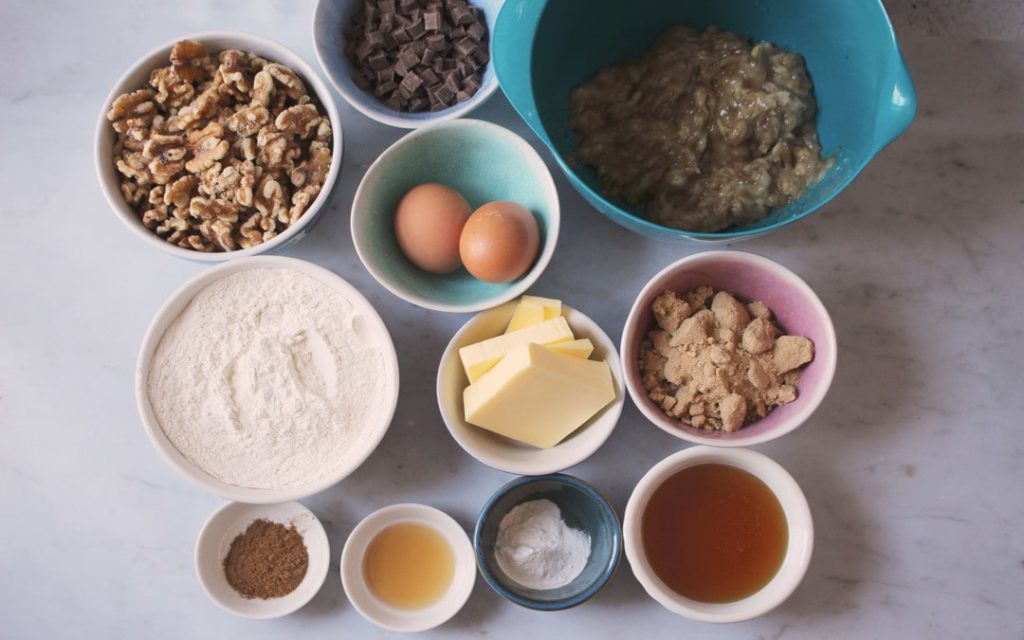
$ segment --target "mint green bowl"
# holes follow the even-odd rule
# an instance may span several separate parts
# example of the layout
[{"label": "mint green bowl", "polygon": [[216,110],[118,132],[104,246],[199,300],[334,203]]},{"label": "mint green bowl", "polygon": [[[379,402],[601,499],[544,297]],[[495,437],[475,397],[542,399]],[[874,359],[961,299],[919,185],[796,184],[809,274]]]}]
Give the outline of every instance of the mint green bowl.
[{"label": "mint green bowl", "polygon": [[[479,120],[460,119],[440,123],[411,132],[386,149],[368,169],[355,193],[351,214],[351,231],[356,250],[365,267],[379,283],[400,298],[427,309],[449,312],[476,312],[502,304],[521,295],[534,283],[548,265],[556,247],[560,220],[558,195],[551,175],[540,156],[525,140],[503,127]],[[477,280],[463,268],[446,275],[431,274],[417,268],[402,253],[395,238],[393,221],[396,208],[403,195],[413,187],[426,182],[438,182],[456,189],[467,199],[472,209],[494,200],[511,200],[531,210],[539,225],[541,238],[539,255],[530,270],[519,279],[510,283],[493,284]]]}]

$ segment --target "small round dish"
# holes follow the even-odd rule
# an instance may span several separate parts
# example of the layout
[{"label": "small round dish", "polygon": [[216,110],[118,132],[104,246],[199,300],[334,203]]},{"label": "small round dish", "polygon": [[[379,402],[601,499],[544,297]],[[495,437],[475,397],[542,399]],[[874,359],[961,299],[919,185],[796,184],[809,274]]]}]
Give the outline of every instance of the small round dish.
[{"label": "small round dish", "polygon": [[[195,547],[195,565],[200,584],[214,602],[229,612],[246,618],[265,619],[281,617],[300,609],[314,597],[324,582],[330,565],[329,543],[323,525],[311,511],[297,501],[277,504],[256,505],[237,503],[226,503],[210,517],[201,530]],[[309,563],[305,576],[297,588],[287,595],[275,599],[245,598],[232,588],[226,579],[223,564],[233,542],[254,520],[263,519],[294,527],[302,535],[308,554]]]},{"label": "small round dish", "polygon": [[[183,36],[160,46],[144,56],[127,70],[115,84],[103,104],[96,127],[94,143],[94,161],[100,185],[106,199],[119,219],[138,237],[148,244],[174,256],[200,262],[221,262],[240,257],[250,256],[277,249],[300,239],[309,231],[322,212],[341,169],[343,150],[341,122],[333,95],[317,73],[298,55],[277,42],[253,35],[233,32],[210,32]],[[330,120],[333,133],[331,165],[323,186],[317,197],[299,219],[279,235],[255,247],[225,252],[206,253],[177,246],[166,241],[145,227],[137,213],[125,202],[120,189],[121,176],[113,162],[113,152],[116,136],[106,116],[114,100],[121,94],[147,86],[149,74],[153,69],[168,65],[170,51],[175,43],[185,39],[198,41],[204,45],[211,54],[229,48],[252,52],[273,61],[286,65],[298,73],[323,107]]]},{"label": "small round dish", "polygon": [[[441,625],[455,615],[467,601],[475,583],[476,573],[472,546],[464,530],[453,518],[441,511],[427,505],[404,503],[381,508],[364,518],[353,530],[345,544],[340,561],[340,572],[344,590],[349,600],[360,614],[370,622],[387,630],[403,632],[423,631]],[[363,561],[367,548],[380,531],[389,526],[404,522],[415,522],[432,528],[443,536],[451,548],[455,564],[452,581],[447,591],[439,600],[424,608],[415,610],[403,610],[392,607],[378,600],[368,587],[364,576]]]},{"label": "small round dish", "polygon": [[497,469],[519,475],[543,475],[565,470],[585,460],[600,448],[612,433],[620,417],[625,396],[619,360],[614,344],[604,331],[585,314],[563,304],[562,313],[577,338],[589,338],[594,345],[593,360],[605,360],[611,368],[617,398],[560,443],[545,450],[521,443],[470,424],[464,419],[463,392],[469,383],[459,356],[459,348],[500,334],[504,331],[517,304],[512,302],[475,315],[454,335],[442,355],[437,376],[437,399],[442,418],[451,435],[465,451],[481,462]]},{"label": "small round dish", "polygon": [[[503,127],[479,120],[451,120],[409,133],[383,152],[367,171],[356,190],[351,211],[351,232],[357,253],[371,275],[383,286],[402,299],[427,309],[460,313],[473,312],[496,306],[521,295],[540,277],[554,254],[559,232],[560,214],[558,195],[552,177],[541,157],[525,140]],[[539,224],[541,236],[539,254],[531,269],[517,281],[501,284],[486,283],[473,277],[464,268],[447,275],[430,274],[417,268],[402,253],[395,237],[393,220],[397,205],[406,192],[413,187],[426,182],[440,182],[457,190],[467,199],[473,210],[486,203],[497,200],[513,200],[531,211]]]},{"label": "small round dish", "polygon": [[[318,493],[345,478],[363,463],[375,449],[388,429],[398,401],[399,373],[397,358],[392,341],[385,325],[369,302],[350,284],[329,270],[298,259],[273,256],[260,256],[231,261],[205,270],[185,283],[167,299],[158,311],[143,338],[136,367],[135,380],[136,402],[144,429],[160,456],[177,472],[200,487],[216,495],[239,502],[265,504],[299,499]],[[358,453],[352,457],[349,464],[309,485],[277,489],[262,489],[233,485],[214,477],[188,460],[167,437],[155,416],[148,397],[147,385],[150,363],[164,333],[200,291],[218,279],[240,271],[259,268],[278,268],[295,270],[338,290],[351,304],[359,315],[356,330],[379,347],[382,356],[384,381],[372,420],[365,425],[367,430],[357,444]]]},{"label": "small round dish", "polygon": [[[786,600],[801,582],[809,565],[813,549],[813,521],[805,496],[793,478],[785,469],[765,455],[746,449],[725,449],[703,446],[696,446],[668,456],[649,470],[637,484],[627,504],[623,520],[624,549],[633,573],[650,596],[673,613],[695,620],[720,623],[746,620],[765,614]],[[733,602],[717,604],[701,602],[684,597],[671,590],[654,572],[644,552],[641,529],[643,515],[651,495],[669,477],[683,469],[703,464],[728,464],[742,469],[761,479],[778,498],[784,512],[788,528],[788,545],[783,562],[773,579],[752,596]]]},{"label": "small round dish", "polygon": [[[319,0],[314,12],[312,30],[317,59],[332,84],[349,104],[364,115],[383,124],[404,128],[416,128],[465,116],[485,102],[499,88],[492,62],[488,60],[479,90],[469,99],[442,111],[432,112],[404,113],[391,109],[373,95],[357,86],[353,80],[356,70],[344,53],[346,41],[343,30],[364,0]],[[493,34],[495,20],[504,0],[472,0],[472,4],[483,10],[489,34]]]},{"label": "small round dish", "polygon": [[[520,477],[502,486],[485,504],[478,517],[474,533],[474,546],[480,573],[495,592],[514,603],[527,608],[545,611],[561,610],[579,605],[595,595],[610,579],[620,560],[622,548],[622,531],[616,512],[609,502],[591,486],[575,477],[562,474],[555,474],[537,477]],[[586,532],[590,536],[591,546],[590,556],[582,572],[570,583],[557,589],[547,590],[532,589],[519,584],[504,573],[495,558],[495,548],[500,522],[509,511],[520,503],[544,498],[558,505],[563,520],[572,528]]]},{"label": "small round dish", "polygon": [[[651,279],[639,293],[628,315],[621,338],[621,351],[626,387],[634,402],[647,419],[666,432],[689,442],[727,447],[739,447],[768,442],[795,430],[809,418],[824,399],[832,382],[837,364],[837,342],[834,328],[827,310],[817,296],[805,282],[790,270],[771,260],[751,253],[735,251],[709,251],[692,255],[670,264]],[[734,432],[713,432],[691,427],[669,417],[650,400],[643,386],[638,364],[641,343],[655,324],[650,305],[664,291],[684,292],[703,285],[730,292],[746,302],[760,300],[769,308],[777,324],[788,334],[809,337],[814,343],[814,359],[801,370],[797,400],[773,410],[766,416]]]}]

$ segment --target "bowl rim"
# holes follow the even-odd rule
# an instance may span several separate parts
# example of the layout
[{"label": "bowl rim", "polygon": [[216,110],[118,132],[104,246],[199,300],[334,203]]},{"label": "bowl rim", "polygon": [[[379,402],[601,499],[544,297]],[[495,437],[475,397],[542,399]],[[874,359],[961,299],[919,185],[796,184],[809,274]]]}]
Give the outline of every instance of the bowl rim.
[{"label": "bowl rim", "polygon": [[[539,279],[549,264],[557,247],[560,230],[561,212],[559,195],[552,175],[539,153],[523,138],[509,129],[489,121],[463,118],[434,123],[430,126],[418,128],[405,134],[380,153],[363,174],[353,196],[350,212],[350,231],[356,252],[365,268],[380,285],[399,298],[417,306],[430,310],[451,313],[474,313],[498,306],[522,295]],[[462,304],[446,304],[406,291],[399,287],[377,267],[370,250],[357,230],[358,221],[366,215],[360,215],[359,210],[367,195],[367,180],[379,171],[384,162],[398,153],[419,137],[445,133],[449,130],[459,128],[485,130],[495,137],[502,137],[518,147],[529,164],[533,165],[535,177],[547,193],[551,204],[547,227],[537,258],[528,272],[492,297],[479,302]]]},{"label": "bowl rim", "polygon": [[[667,433],[691,443],[728,448],[744,447],[771,441],[790,433],[807,422],[827,396],[834,378],[838,360],[838,346],[834,325],[826,308],[810,286],[794,272],[769,258],[749,252],[733,250],[714,250],[695,253],[673,262],[660,270],[647,281],[634,300],[626,319],[620,341],[624,382],[634,404],[648,421]],[[824,353],[822,381],[817,393],[799,396],[797,402],[801,401],[799,410],[775,428],[756,435],[744,435],[742,428],[734,436],[728,440],[698,434],[679,426],[679,421],[671,420],[647,398],[647,393],[636,384],[626,367],[634,361],[626,357],[633,353],[632,345],[638,342],[640,331],[639,318],[643,311],[641,304],[662,279],[693,266],[721,261],[744,263],[772,274],[773,278],[783,280],[803,293],[813,307],[826,335],[826,341],[822,349],[815,348],[816,359],[819,352]]]},{"label": "bowl rim", "polygon": [[[489,586],[502,597],[522,607],[540,611],[556,611],[568,609],[586,602],[602,589],[614,574],[621,562],[623,551],[623,524],[615,509],[604,495],[588,483],[575,476],[558,472],[536,476],[521,476],[505,483],[494,492],[483,505],[477,517],[473,535],[473,547],[479,572]],[[487,567],[482,546],[482,530],[486,521],[490,518],[495,505],[511,491],[520,487],[541,482],[550,482],[572,487],[598,504],[602,512],[610,516],[609,520],[614,524],[610,556],[598,578],[585,589],[574,595],[551,601],[540,601],[525,597],[508,589],[501,584]]]},{"label": "bowl rim", "polygon": [[[475,586],[477,573],[471,541],[462,526],[451,516],[438,508],[418,503],[396,503],[376,510],[362,518],[347,537],[339,561],[339,574],[346,597],[359,614],[368,621],[386,630],[401,632],[423,631],[440,626],[456,615],[466,604]],[[388,609],[394,609],[378,600],[366,585],[362,573],[362,554],[357,558],[355,554],[364,550],[380,531],[392,525],[412,521],[428,526],[444,537],[451,547],[456,565],[448,593],[455,593],[446,609],[437,609],[444,598],[420,610],[401,611],[406,617],[406,624],[389,622],[362,606],[363,594]]]},{"label": "bowl rim", "polygon": [[[400,370],[393,341],[385,324],[376,310],[358,290],[340,276],[321,266],[299,259],[280,256],[254,256],[225,262],[200,272],[186,281],[167,297],[151,320],[141,342],[135,368],[134,383],[137,410],[147,437],[161,458],[182,477],[210,493],[227,499],[250,504],[264,504],[298,500],[320,492],[336,484],[357,470],[374,452],[390,427],[397,407],[400,383]],[[233,273],[256,268],[274,268],[298,271],[336,289],[380,331],[385,387],[391,387],[389,396],[380,400],[384,407],[374,431],[367,436],[362,453],[345,466],[309,485],[276,489],[262,489],[233,485],[216,478],[187,459],[167,437],[154,414],[148,398],[148,376],[151,360],[166,330],[198,293],[214,282]]]},{"label": "bowl rim", "polygon": [[[764,454],[745,448],[720,448],[698,445],[669,455],[648,470],[634,488],[627,503],[623,519],[624,550],[633,573],[650,597],[675,614],[698,621],[718,623],[737,622],[754,618],[769,612],[784,602],[802,582],[813,556],[814,536],[813,518],[805,495],[797,482],[785,468]],[[729,603],[713,604],[694,601],[677,594],[661,581],[647,565],[640,529],[643,512],[651,495],[669,475],[682,469],[709,463],[727,464],[738,467],[754,475],[768,486],[785,512],[789,534],[786,555],[775,576],[757,592],[743,599]],[[760,602],[754,600],[773,584],[777,584],[771,597],[762,597]],[[793,530],[806,534],[794,542]],[[795,563],[784,575],[785,564],[791,560]]]},{"label": "bowl rim", "polygon": [[[311,510],[297,501],[256,505],[238,502],[227,502],[214,511],[206,520],[201,528],[196,540],[193,552],[194,565],[198,580],[203,590],[211,600],[223,609],[233,614],[250,619],[269,619],[282,617],[291,614],[308,604],[320,590],[326,579],[330,566],[330,543],[323,524]],[[319,548],[323,549],[323,553],[316,553],[317,563],[315,567],[312,562],[314,554],[309,553],[310,563],[302,583],[292,592],[281,597],[270,600],[252,599],[261,603],[274,602],[290,599],[290,603],[276,611],[270,609],[257,612],[245,612],[236,608],[216,594],[207,580],[202,556],[202,552],[206,545],[220,541],[211,539],[213,532],[212,525],[228,512],[238,510],[240,516],[247,513],[258,513],[269,506],[290,511],[299,516],[307,516],[311,519],[309,527],[301,536],[308,551],[311,542]],[[310,588],[306,597],[293,597],[308,579],[316,583],[315,588]],[[259,519],[259,514],[253,519]]]},{"label": "bowl rim", "polygon": [[[518,303],[513,300],[502,305],[478,313],[465,322],[450,339],[442,354],[437,370],[435,389],[439,412],[450,435],[463,450],[478,461],[495,469],[509,473],[531,477],[546,476],[559,473],[577,465],[588,459],[604,445],[618,425],[625,402],[625,382],[620,357],[615,344],[598,324],[587,315],[563,302],[562,315],[573,330],[577,331],[569,316],[573,316],[577,322],[590,324],[587,337],[606,353],[605,360],[610,367],[617,398],[599,411],[608,424],[602,437],[598,438],[590,448],[584,448],[572,455],[565,455],[558,464],[542,465],[519,465],[507,463],[501,458],[482,451],[475,446],[460,433],[466,427],[478,429],[453,413],[444,399],[444,369],[453,359],[458,357],[459,341],[488,315],[501,313]],[[563,445],[559,443],[547,451]]]},{"label": "bowl rim", "polygon": [[[329,82],[348,104],[363,115],[381,124],[404,129],[418,129],[442,122],[457,119],[473,111],[484,103],[495,93],[499,85],[493,64],[493,56],[490,56],[485,67],[485,74],[490,73],[494,81],[489,83],[484,82],[475,94],[468,100],[438,112],[419,112],[414,119],[407,113],[390,110],[373,96],[353,85],[351,86],[335,77],[326,63],[327,53],[321,41],[317,36],[317,26],[321,19],[321,7],[338,0],[318,0],[312,13],[311,28],[311,37],[316,58]],[[490,51],[491,36],[488,40],[489,55]],[[489,26],[489,31],[493,31],[493,26]],[[341,38],[345,40],[343,32]]]},{"label": "bowl rim", "polygon": [[[223,262],[238,258],[253,256],[276,249],[301,238],[324,209],[339,175],[343,161],[343,141],[342,126],[336,102],[328,87],[312,67],[297,53],[276,41],[265,37],[238,31],[205,31],[183,35],[151,49],[129,66],[117,79],[103,101],[93,136],[93,162],[101,192],[118,219],[136,236],[147,244],[179,258],[207,263]],[[120,191],[109,186],[108,180],[119,182],[120,178],[112,162],[114,136],[106,116],[114,99],[129,90],[129,80],[143,70],[155,68],[153,60],[167,57],[174,44],[182,40],[196,40],[209,47],[211,41],[232,40],[254,43],[263,49],[274,52],[272,56],[261,56],[286,65],[296,71],[313,90],[330,120],[332,131],[332,151],[331,166],[321,190],[302,216],[279,235],[254,247],[224,252],[201,252],[173,245],[143,226],[139,217],[125,201]]]}]

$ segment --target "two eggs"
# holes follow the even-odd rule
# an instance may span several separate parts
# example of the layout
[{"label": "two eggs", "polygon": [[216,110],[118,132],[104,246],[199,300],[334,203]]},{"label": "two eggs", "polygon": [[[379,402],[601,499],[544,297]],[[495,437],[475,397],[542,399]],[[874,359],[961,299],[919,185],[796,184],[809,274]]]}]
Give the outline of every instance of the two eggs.
[{"label": "two eggs", "polygon": [[454,189],[440,183],[425,183],[415,187],[405,194],[397,207],[394,222],[396,239],[402,251],[411,262],[424,271],[436,274],[452,273],[463,266],[476,278],[491,283],[506,283],[517,279],[527,272],[536,258],[540,244],[540,234],[537,221],[529,210],[513,201],[498,201],[487,203],[472,212],[466,199]]}]

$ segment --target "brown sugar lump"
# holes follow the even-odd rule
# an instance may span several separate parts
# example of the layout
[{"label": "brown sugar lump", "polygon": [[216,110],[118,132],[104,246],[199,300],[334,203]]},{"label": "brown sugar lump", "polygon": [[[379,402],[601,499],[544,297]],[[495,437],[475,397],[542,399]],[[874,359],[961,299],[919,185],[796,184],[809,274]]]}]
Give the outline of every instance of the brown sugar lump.
[{"label": "brown sugar lump", "polygon": [[708,430],[735,431],[767,414],[774,408],[796,400],[800,368],[814,358],[814,344],[809,338],[787,335],[773,322],[770,310],[759,300],[745,304],[729,293],[703,286],[679,295],[670,291],[663,292],[650,306],[656,325],[641,344],[639,363],[643,383],[650,399],[669,416],[693,427]]}]

